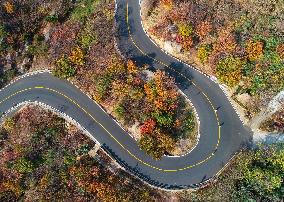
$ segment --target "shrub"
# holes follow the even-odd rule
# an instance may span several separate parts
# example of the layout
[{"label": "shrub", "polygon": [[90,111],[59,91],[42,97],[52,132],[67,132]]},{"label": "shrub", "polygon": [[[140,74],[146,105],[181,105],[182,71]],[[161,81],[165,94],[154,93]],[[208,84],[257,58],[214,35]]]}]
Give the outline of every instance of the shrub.
[{"label": "shrub", "polygon": [[256,151],[252,156],[251,161],[245,162],[245,165],[241,165],[242,169],[243,177],[239,180],[238,185],[242,188],[238,191],[238,195],[244,195],[244,191],[245,193],[258,201],[279,201],[283,196],[283,187],[284,159],[284,155],[283,144],[269,146],[267,147],[261,146],[261,150]]},{"label": "shrub", "polygon": [[115,108],[114,113],[115,111],[115,114],[119,117],[117,118],[122,118],[124,116],[125,112],[125,111],[124,107],[120,104],[118,104]]},{"label": "shrub", "polygon": [[66,79],[75,75],[76,71],[76,70],[70,63],[70,62],[66,56],[62,56],[59,60],[56,61],[56,67],[53,71],[53,75],[57,77],[62,79]]},{"label": "shrub", "polygon": [[254,68],[255,70],[255,63],[253,62],[249,62],[249,61],[245,63],[242,69],[242,74],[243,76],[247,76],[247,77],[252,75],[253,73]]},{"label": "shrub", "polygon": [[57,15],[49,15],[45,17],[45,20],[48,22],[54,23],[58,22],[58,18],[59,19]]},{"label": "shrub", "polygon": [[155,128],[156,124],[156,123],[153,119],[149,119],[147,120],[146,120],[140,128],[141,134],[145,135],[146,134],[151,134]]},{"label": "shrub", "polygon": [[35,35],[34,37],[33,44],[29,46],[27,52],[29,53],[27,54],[34,55],[46,55],[48,51],[48,46],[44,41],[45,37],[42,35]]},{"label": "shrub", "polygon": [[73,11],[71,15],[71,20],[84,22],[94,11],[96,6],[96,3],[100,1],[94,0],[78,0],[80,1],[76,1],[77,5]]},{"label": "shrub", "polygon": [[84,65],[84,54],[83,50],[79,47],[76,47],[72,49],[71,54],[69,57],[69,59],[73,64],[78,65]]},{"label": "shrub", "polygon": [[284,59],[284,44],[279,44],[276,49],[277,53],[279,54],[282,59]]},{"label": "shrub", "polygon": [[282,66],[283,61],[279,54],[275,51],[272,51],[266,50],[264,53],[262,60],[262,63],[265,64],[269,64],[274,66],[277,65],[275,66],[279,65],[281,66],[280,69],[283,66],[283,64]]},{"label": "shrub", "polygon": [[21,173],[30,173],[34,170],[34,166],[32,162],[28,159],[24,157],[23,157],[19,159],[18,159],[13,166],[15,170],[16,170]]},{"label": "shrub", "polygon": [[173,116],[167,113],[155,112],[152,114],[153,116],[156,120],[159,126],[166,127],[171,127],[173,124]]},{"label": "shrub", "polygon": [[246,45],[246,51],[248,55],[248,57],[250,61],[254,61],[260,59],[263,55],[263,50],[264,46],[263,42],[259,41],[253,42],[255,41],[250,40]]},{"label": "shrub", "polygon": [[88,48],[92,46],[93,44],[97,43],[97,37],[96,30],[94,28],[92,23],[87,22],[85,25],[85,27],[80,33],[77,38],[77,41],[79,45],[83,48]]},{"label": "shrub", "polygon": [[184,37],[188,37],[192,36],[193,32],[193,28],[191,24],[180,23],[182,24],[178,24],[178,31],[180,36]]},{"label": "shrub", "polygon": [[96,76],[95,80],[94,78],[96,90],[97,93],[96,98],[99,101],[101,101],[105,99],[108,92],[109,92],[111,85],[111,83],[113,79],[112,74],[106,73],[104,73],[104,74]]},{"label": "shrub", "polygon": [[5,130],[7,130],[9,132],[13,131],[14,127],[15,129],[16,124],[14,119],[12,118],[7,118],[4,123],[4,126],[3,126]]},{"label": "shrub", "polygon": [[187,134],[193,131],[195,127],[195,116],[193,112],[194,111],[189,111],[186,116],[185,120],[184,120],[182,125],[182,129],[185,135],[186,132]]},{"label": "shrub", "polygon": [[265,77],[262,75],[256,75],[252,78],[251,83],[249,90],[250,94],[255,95],[263,91],[265,87],[267,82]]},{"label": "shrub", "polygon": [[5,26],[4,25],[0,25],[0,51],[4,50],[6,46],[5,40],[8,34],[6,31]]},{"label": "shrub", "polygon": [[267,50],[274,51],[276,49],[277,45],[278,45],[284,40],[279,37],[274,36],[266,37],[263,36],[261,37],[260,38],[261,41],[265,41],[265,49]]},{"label": "shrub", "polygon": [[212,46],[208,44],[204,45],[199,46],[197,53],[197,56],[201,63],[203,63],[203,64],[207,62],[210,54],[212,51]]},{"label": "shrub", "polygon": [[155,159],[160,159],[161,157],[164,153],[164,151],[158,148],[157,145],[157,141],[155,137],[151,136],[143,136],[139,141],[139,147],[143,150],[149,155]]},{"label": "shrub", "polygon": [[15,69],[8,69],[10,70],[6,70],[3,74],[0,74],[0,85],[4,86],[2,85],[4,85],[11,80],[17,75],[17,70]]},{"label": "shrub", "polygon": [[4,7],[6,12],[9,14],[10,14],[14,13],[15,7],[14,9],[14,4],[10,2],[9,3],[8,1],[4,3]]},{"label": "shrub", "polygon": [[82,33],[81,34],[78,39],[79,44],[84,48],[88,48],[97,42],[97,36],[94,31],[90,32],[86,31]]},{"label": "shrub", "polygon": [[90,148],[91,150],[90,145],[86,144],[84,144],[80,146],[80,148],[76,151],[77,155],[83,155],[87,154],[90,150]]},{"label": "shrub", "polygon": [[7,35],[7,33],[4,25],[2,23],[0,26],[0,42],[4,40],[4,39]]},{"label": "shrub", "polygon": [[[3,146],[1,145],[2,141],[3,141],[7,139],[9,134],[8,135],[8,131],[3,128],[1,128],[0,131],[0,146]],[[3,147],[0,147],[0,152],[2,148]]]},{"label": "shrub", "polygon": [[197,34],[201,40],[205,38],[212,30],[212,26],[210,22],[206,21],[202,22],[197,26]]},{"label": "shrub", "polygon": [[241,59],[241,58],[230,56],[220,60],[217,65],[216,72],[217,76],[221,81],[230,86],[235,86],[240,81],[241,77],[241,70],[244,63]]},{"label": "shrub", "polygon": [[157,130],[153,133],[155,134],[143,136],[142,137],[139,141],[139,145],[141,149],[145,151],[148,155],[152,156],[153,158],[157,160],[161,158],[166,152],[170,152],[173,150],[174,146],[175,143],[173,139],[166,134],[165,134],[158,130]]}]

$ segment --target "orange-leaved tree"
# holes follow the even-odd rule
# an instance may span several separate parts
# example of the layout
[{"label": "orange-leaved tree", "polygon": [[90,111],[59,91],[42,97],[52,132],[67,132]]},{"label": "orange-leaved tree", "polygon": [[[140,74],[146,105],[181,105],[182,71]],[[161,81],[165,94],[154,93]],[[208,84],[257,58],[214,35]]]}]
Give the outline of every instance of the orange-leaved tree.
[{"label": "orange-leaved tree", "polygon": [[198,37],[199,35],[200,40],[203,40],[212,30],[212,24],[208,21],[204,21],[202,22],[197,26],[197,30],[196,30]]},{"label": "orange-leaved tree", "polygon": [[177,89],[176,89],[174,80],[167,75],[166,74],[166,73],[161,71],[157,71],[154,75],[154,77],[144,85],[144,88],[148,102],[152,103],[154,107],[154,109],[161,111],[171,112],[171,110],[175,109],[176,103],[178,98],[178,94]]},{"label": "orange-leaved tree", "polygon": [[248,58],[250,61],[254,61],[259,59],[263,56],[264,46],[263,42],[259,41],[253,42],[255,41],[249,40],[246,45],[246,50]]},{"label": "orange-leaved tree", "polygon": [[146,120],[140,128],[140,130],[141,134],[145,135],[146,134],[151,134],[153,131],[156,125],[156,123],[153,119],[150,119]]},{"label": "orange-leaved tree", "polygon": [[279,54],[281,58],[284,58],[284,44],[281,44],[277,46],[276,50],[278,54]]},{"label": "orange-leaved tree", "polygon": [[173,6],[173,0],[160,0],[161,5],[163,6],[167,9],[171,9]]},{"label": "orange-leaved tree", "polygon": [[232,53],[236,50],[237,46],[237,44],[234,36],[231,30],[229,29],[224,29],[220,31],[219,34],[218,38],[216,42],[213,46],[214,53],[215,52],[219,52]]},{"label": "orange-leaved tree", "polygon": [[73,48],[69,57],[69,59],[73,64],[78,65],[84,65],[84,56],[85,58],[83,50],[79,47],[78,46],[74,48]]},{"label": "orange-leaved tree", "polygon": [[128,60],[127,63],[127,68],[130,74],[131,73],[137,73],[138,72],[138,68],[134,62],[132,60]]}]

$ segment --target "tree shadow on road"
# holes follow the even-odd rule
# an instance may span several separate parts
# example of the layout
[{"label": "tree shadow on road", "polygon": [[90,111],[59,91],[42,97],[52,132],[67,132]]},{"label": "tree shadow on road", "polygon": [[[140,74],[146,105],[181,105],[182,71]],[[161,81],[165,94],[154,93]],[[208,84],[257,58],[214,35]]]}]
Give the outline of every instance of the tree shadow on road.
[{"label": "tree shadow on road", "polygon": [[116,154],[112,149],[105,144],[104,143],[101,147],[118,163],[126,170],[128,171],[135,176],[150,184],[151,185],[162,188],[176,190],[188,188],[196,188],[200,185],[199,184],[183,185],[171,185],[164,183],[151,179],[151,177],[145,174],[144,174],[139,162],[136,162],[135,166],[131,166],[128,164],[117,155]]}]

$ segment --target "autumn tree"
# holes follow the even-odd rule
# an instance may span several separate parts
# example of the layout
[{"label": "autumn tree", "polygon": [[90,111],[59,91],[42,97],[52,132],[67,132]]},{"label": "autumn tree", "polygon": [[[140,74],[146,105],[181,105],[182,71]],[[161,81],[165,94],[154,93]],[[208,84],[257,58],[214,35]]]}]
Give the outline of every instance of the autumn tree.
[{"label": "autumn tree", "polygon": [[157,111],[151,114],[153,115],[153,116],[157,122],[159,126],[164,127],[171,128],[173,124],[174,120],[173,116],[170,113]]},{"label": "autumn tree", "polygon": [[71,50],[71,55],[70,53],[69,60],[75,65],[84,65],[84,54],[83,50],[79,47],[78,46],[76,47]]},{"label": "autumn tree", "polygon": [[283,144],[274,145],[266,146],[260,145],[259,149],[255,151],[250,153],[250,158],[240,161],[238,168],[241,170],[242,174],[236,181],[237,182],[236,187],[237,192],[236,197],[248,199],[253,198],[260,201],[279,201],[279,199],[283,198],[283,190],[284,155],[284,151]]},{"label": "autumn tree", "polygon": [[53,71],[54,76],[58,77],[62,79],[66,79],[75,75],[76,71],[76,70],[73,65],[72,65],[67,57],[63,55],[60,59],[56,61],[56,67]]},{"label": "autumn tree", "polygon": [[127,62],[127,66],[129,73],[134,73],[134,74],[138,72],[138,68],[134,62],[132,60],[128,60]]},{"label": "autumn tree", "polygon": [[153,119],[149,119],[147,120],[146,120],[140,128],[141,134],[143,135],[147,134],[151,134],[155,128],[156,124],[156,123]]},{"label": "autumn tree", "polygon": [[174,0],[160,0],[161,5],[165,7],[167,10],[168,8],[168,10],[172,8],[174,3]]},{"label": "autumn tree", "polygon": [[225,58],[220,60],[217,65],[216,72],[217,76],[221,81],[230,86],[234,86],[239,83],[239,82],[241,78],[241,72],[244,62],[240,59],[242,58],[236,58],[232,56],[229,56]]},{"label": "autumn tree", "polygon": [[207,62],[210,55],[212,51],[212,46],[209,44],[205,44],[207,45],[202,45],[198,47],[197,53],[197,57],[202,64],[203,62],[203,64]]},{"label": "autumn tree", "polygon": [[188,51],[192,48],[193,44],[193,38],[191,36],[187,37],[182,36],[178,35],[177,34],[176,41],[181,44],[183,49],[187,51]]},{"label": "autumn tree", "polygon": [[236,50],[237,46],[237,44],[234,36],[231,30],[232,29],[222,29],[219,33],[216,43],[213,46],[214,53],[215,52],[233,53]]},{"label": "autumn tree", "polygon": [[124,81],[122,80],[114,80],[111,84],[111,92],[114,99],[120,100],[124,97],[128,95],[131,88],[131,86]]},{"label": "autumn tree", "polygon": [[281,56],[282,60],[284,57],[284,44],[279,44],[276,49],[277,53]]},{"label": "autumn tree", "polygon": [[139,140],[139,145],[144,151],[155,159],[160,159],[166,152],[170,152],[169,153],[173,150],[174,146],[174,141],[169,135],[164,133],[159,130],[155,130],[154,133],[155,134],[144,136]]},{"label": "autumn tree", "polygon": [[14,169],[21,173],[30,173],[34,170],[34,166],[32,162],[28,159],[25,157],[18,159],[15,163],[13,167],[14,167]]},{"label": "autumn tree", "polygon": [[154,78],[146,83],[144,87],[146,93],[146,97],[148,101],[154,104],[157,110],[168,111],[170,111],[176,107],[176,102],[178,98],[178,94],[176,88],[174,84],[174,80],[168,76],[167,76],[165,72],[159,71],[158,71],[154,74]]},{"label": "autumn tree", "polygon": [[15,8],[14,9],[14,4],[9,1],[7,1],[4,3],[4,7],[6,11],[8,14],[12,14],[13,13]]},{"label": "autumn tree", "polygon": [[203,40],[212,30],[212,26],[210,22],[208,21],[204,21],[202,22],[197,26],[196,31],[197,35],[198,35],[200,40]]},{"label": "autumn tree", "polygon": [[247,42],[246,46],[246,50],[249,60],[254,61],[259,59],[263,56],[264,46],[263,42],[259,41],[254,42],[254,41],[251,40]]},{"label": "autumn tree", "polygon": [[3,126],[5,130],[7,130],[9,132],[14,131],[12,130],[16,127],[16,123],[14,119],[12,118],[7,118],[5,121]]},{"label": "autumn tree", "polygon": [[61,26],[56,26],[52,31],[50,34],[49,47],[50,58],[54,59],[58,59],[59,58],[63,55],[65,55],[69,56],[72,49],[72,47],[76,47],[76,39],[81,27],[79,24],[71,23],[66,23]]},{"label": "autumn tree", "polygon": [[178,24],[178,33],[181,35],[179,36],[186,37],[192,36],[194,30],[193,29],[192,25],[187,23],[182,23]]}]

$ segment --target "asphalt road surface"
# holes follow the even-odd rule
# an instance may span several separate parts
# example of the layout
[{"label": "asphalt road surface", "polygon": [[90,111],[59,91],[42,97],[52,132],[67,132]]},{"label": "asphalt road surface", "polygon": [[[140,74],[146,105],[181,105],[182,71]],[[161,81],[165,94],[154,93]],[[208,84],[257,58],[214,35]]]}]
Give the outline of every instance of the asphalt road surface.
[{"label": "asphalt road surface", "polygon": [[144,32],[141,24],[139,2],[132,0],[118,0],[116,16],[117,38],[118,46],[122,54],[142,65],[147,63],[154,70],[163,69],[176,79],[178,86],[192,102],[198,114],[200,122],[200,138],[198,144],[189,154],[179,157],[171,157],[165,156],[159,161],[154,160],[138,147],[137,142],[130,137],[121,127],[92,100],[69,82],[57,79],[48,73],[41,73],[25,77],[4,88],[0,92],[0,112],[5,112],[14,106],[25,101],[38,101],[46,104],[70,116],[91,134],[111,156],[126,169],[152,185],[168,189],[180,189],[199,186],[216,175],[229,161],[232,156],[243,147],[248,145],[251,139],[249,130],[242,123],[226,96],[217,84],[193,68],[182,63],[162,51],[152,43]]}]

